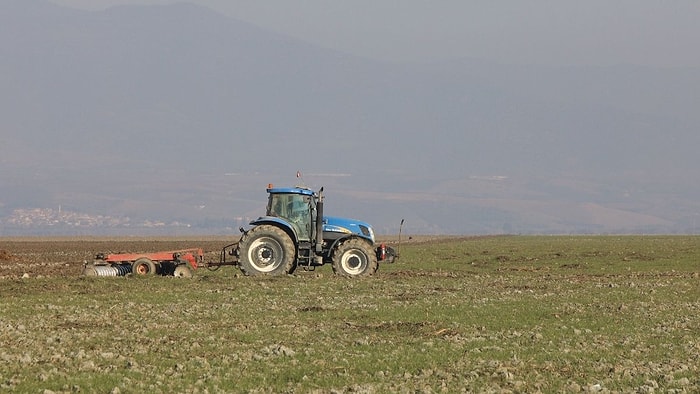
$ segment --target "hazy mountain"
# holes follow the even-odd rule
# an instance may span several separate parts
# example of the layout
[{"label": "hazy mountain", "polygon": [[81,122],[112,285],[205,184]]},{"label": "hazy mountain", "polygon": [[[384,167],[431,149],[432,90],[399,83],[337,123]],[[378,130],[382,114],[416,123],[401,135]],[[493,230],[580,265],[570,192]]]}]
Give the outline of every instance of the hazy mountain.
[{"label": "hazy mountain", "polygon": [[[555,68],[500,64],[471,59],[435,64],[386,64],[319,48],[189,4],[114,7],[102,12],[89,12],[60,7],[42,0],[7,0],[0,3],[0,224],[18,208],[57,208],[94,215],[191,223],[196,228],[262,213],[266,183],[292,184],[299,169],[310,187],[326,186],[330,213],[367,219],[385,232],[396,232],[399,219],[405,217],[412,232],[486,233],[503,232],[693,232],[700,209],[700,161],[695,151],[700,144],[700,69],[655,69],[632,66]],[[5,233],[33,230],[11,227],[5,222]]]}]

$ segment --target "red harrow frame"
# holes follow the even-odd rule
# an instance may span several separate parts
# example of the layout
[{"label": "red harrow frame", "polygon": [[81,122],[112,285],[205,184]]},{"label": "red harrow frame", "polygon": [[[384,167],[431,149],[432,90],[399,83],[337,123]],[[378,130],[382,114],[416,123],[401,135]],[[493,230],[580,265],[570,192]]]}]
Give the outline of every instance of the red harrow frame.
[{"label": "red harrow frame", "polygon": [[[237,265],[238,262],[234,252],[239,243],[234,243],[224,247],[221,251],[219,262],[205,262],[203,248],[193,248],[180,250],[139,253],[98,253],[92,263],[85,263],[82,275],[91,276],[124,276],[129,274],[140,275],[157,275],[189,278],[193,276],[193,271],[201,267],[205,267],[213,271],[224,265]],[[233,256],[231,260],[227,260],[227,256]]]}]

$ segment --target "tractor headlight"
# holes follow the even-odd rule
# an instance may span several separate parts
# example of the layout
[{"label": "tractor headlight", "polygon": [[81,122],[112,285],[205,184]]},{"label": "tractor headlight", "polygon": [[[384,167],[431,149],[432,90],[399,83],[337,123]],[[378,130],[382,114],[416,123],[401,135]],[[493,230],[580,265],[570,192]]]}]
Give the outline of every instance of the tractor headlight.
[{"label": "tractor headlight", "polygon": [[364,235],[370,238],[373,244],[375,241],[375,236],[372,227],[364,226],[365,225],[360,225],[360,229],[363,235]]}]

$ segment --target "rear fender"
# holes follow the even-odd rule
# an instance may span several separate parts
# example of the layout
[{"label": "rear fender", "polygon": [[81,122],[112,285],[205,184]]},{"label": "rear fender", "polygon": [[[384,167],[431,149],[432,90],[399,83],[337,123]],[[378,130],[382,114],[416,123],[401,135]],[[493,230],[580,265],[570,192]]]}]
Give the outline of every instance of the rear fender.
[{"label": "rear fender", "polygon": [[272,225],[280,228],[286,232],[290,237],[294,243],[296,248],[299,245],[298,238],[296,232],[292,226],[287,222],[279,218],[271,216],[265,216],[252,221],[248,224],[252,225],[257,226],[265,224]]}]

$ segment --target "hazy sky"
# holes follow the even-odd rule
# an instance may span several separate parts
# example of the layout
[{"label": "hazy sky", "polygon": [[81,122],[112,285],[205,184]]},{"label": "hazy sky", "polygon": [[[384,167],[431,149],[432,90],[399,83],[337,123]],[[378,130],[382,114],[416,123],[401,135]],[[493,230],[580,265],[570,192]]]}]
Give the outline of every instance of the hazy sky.
[{"label": "hazy sky", "polygon": [[55,3],[88,9],[98,9],[119,4],[157,4],[185,2],[206,6],[226,15],[323,46],[359,55],[390,61],[428,61],[470,57],[513,63],[567,65],[606,65],[628,64],[681,67],[700,66],[700,52],[697,48],[700,37],[700,0],[662,0],[512,0],[504,1],[482,0],[294,0],[178,0],[50,0]]}]

